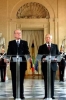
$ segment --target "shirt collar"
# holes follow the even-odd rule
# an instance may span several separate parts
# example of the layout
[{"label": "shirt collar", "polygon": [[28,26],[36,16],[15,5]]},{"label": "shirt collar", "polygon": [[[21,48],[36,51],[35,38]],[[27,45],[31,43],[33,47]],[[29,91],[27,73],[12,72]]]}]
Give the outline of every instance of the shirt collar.
[{"label": "shirt collar", "polygon": [[20,39],[15,41],[17,42],[16,43],[18,42],[16,41],[19,41],[20,44]]},{"label": "shirt collar", "polygon": [[50,44],[46,43],[47,47],[49,44],[51,48],[51,42]]}]

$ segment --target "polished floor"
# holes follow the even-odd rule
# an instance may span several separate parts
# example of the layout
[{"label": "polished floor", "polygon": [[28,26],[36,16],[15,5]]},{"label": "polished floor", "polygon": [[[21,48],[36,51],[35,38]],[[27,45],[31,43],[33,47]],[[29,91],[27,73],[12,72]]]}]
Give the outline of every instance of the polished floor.
[{"label": "polished floor", "polygon": [[[25,100],[44,100],[42,99],[44,96],[44,83],[42,79],[25,79],[24,82],[24,88]],[[0,100],[13,100],[12,91],[12,87],[11,80],[7,80],[6,82],[0,82]],[[59,80],[55,80],[55,96],[56,100],[66,100],[66,80],[63,82],[59,82]]]}]

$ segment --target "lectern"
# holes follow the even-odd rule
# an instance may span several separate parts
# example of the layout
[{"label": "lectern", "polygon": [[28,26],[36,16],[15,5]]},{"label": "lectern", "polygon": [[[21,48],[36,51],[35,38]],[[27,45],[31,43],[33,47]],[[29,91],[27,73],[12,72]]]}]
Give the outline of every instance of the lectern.
[{"label": "lectern", "polygon": [[20,62],[23,62],[22,57],[22,56],[26,56],[25,57],[27,61],[30,57],[30,55],[19,55],[21,56],[18,55],[14,56],[16,57],[12,56],[13,62],[16,62],[16,98],[19,99],[20,97]]},{"label": "lectern", "polygon": [[16,63],[16,98],[20,98],[20,62],[22,62],[22,57],[21,57],[18,55],[14,56],[16,57],[13,56],[12,58],[14,63],[15,61]]},{"label": "lectern", "polygon": [[[60,62],[61,60],[61,56],[59,55],[52,56],[50,55],[46,55],[44,62],[47,62],[47,99],[45,100],[52,100],[51,95],[51,76],[50,78],[51,74],[51,62]],[[36,60],[40,61],[43,55],[37,55]]]}]

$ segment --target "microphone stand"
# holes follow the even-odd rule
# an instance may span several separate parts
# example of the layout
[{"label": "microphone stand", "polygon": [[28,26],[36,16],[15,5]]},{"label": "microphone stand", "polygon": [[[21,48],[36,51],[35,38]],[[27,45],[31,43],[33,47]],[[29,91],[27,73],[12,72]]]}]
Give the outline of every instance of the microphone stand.
[{"label": "microphone stand", "polygon": [[52,100],[51,95],[51,54],[49,54],[47,61],[47,100]]},{"label": "microphone stand", "polygon": [[20,98],[20,58],[18,54],[16,56],[16,98]]}]

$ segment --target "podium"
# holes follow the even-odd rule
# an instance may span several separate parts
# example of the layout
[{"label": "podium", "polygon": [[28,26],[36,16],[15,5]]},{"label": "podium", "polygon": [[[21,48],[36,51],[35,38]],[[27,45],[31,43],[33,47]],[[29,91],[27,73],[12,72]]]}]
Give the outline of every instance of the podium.
[{"label": "podium", "polygon": [[[50,78],[51,74],[51,62],[60,62],[62,57],[60,56],[62,55],[57,55],[53,56],[49,55],[44,55],[46,56],[44,61],[41,62],[47,62],[47,99],[45,100],[52,100],[51,95],[51,76]],[[44,56],[42,55],[37,55],[36,60],[41,61],[41,58]]]},{"label": "podium", "polygon": [[19,99],[20,97],[20,62],[25,62],[22,60],[22,56],[24,56],[26,58],[26,62],[30,57],[30,55],[19,55],[21,56],[18,55],[14,56],[16,57],[12,56],[13,62],[16,62],[16,99]]},{"label": "podium", "polygon": [[19,57],[19,55],[14,56],[16,57],[12,57],[14,63],[15,61],[16,63],[16,98],[20,98],[20,68],[19,65],[20,67],[20,62],[22,62],[22,57]]}]

